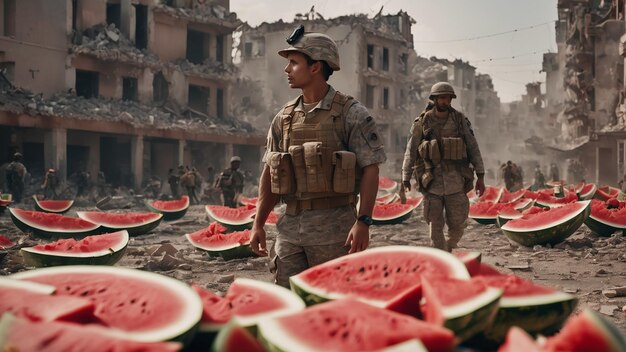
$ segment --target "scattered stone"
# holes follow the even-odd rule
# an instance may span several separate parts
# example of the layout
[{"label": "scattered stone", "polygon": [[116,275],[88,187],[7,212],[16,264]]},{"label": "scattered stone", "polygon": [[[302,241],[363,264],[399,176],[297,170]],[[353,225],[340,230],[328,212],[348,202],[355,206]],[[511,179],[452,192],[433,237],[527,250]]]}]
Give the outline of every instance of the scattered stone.
[{"label": "scattered stone", "polygon": [[181,261],[166,253],[163,257],[159,263],[159,269],[163,271],[172,270],[176,268],[180,265],[181,265]]},{"label": "scattered stone", "polygon": [[231,283],[233,282],[235,278],[234,274],[231,274],[227,275],[221,275],[217,280],[218,283]]},{"label": "scattered stone", "polygon": [[617,292],[614,290],[609,289],[607,290],[603,290],[602,293],[605,297],[609,298],[613,298],[617,297]]},{"label": "scattered stone", "polygon": [[619,309],[619,307],[615,305],[602,305],[600,308],[600,313],[608,316],[612,316],[614,315],[613,312],[618,309]]},{"label": "scattered stone", "polygon": [[185,264],[180,264],[178,267],[178,269],[187,271],[191,271],[192,270],[192,266],[190,264],[184,263]]},{"label": "scattered stone", "polygon": [[562,242],[557,244],[552,248],[559,249],[566,249],[567,245],[565,242]]},{"label": "scattered stone", "polygon": [[533,247],[533,251],[539,251],[543,249],[544,248],[540,245],[536,245],[534,246]]},{"label": "scattered stone", "polygon": [[513,270],[528,271],[532,271],[532,268],[527,264],[523,264],[521,265],[511,265],[507,266],[507,268]]},{"label": "scattered stone", "polygon": [[618,287],[613,287],[607,290],[610,291],[614,291],[616,296],[619,297],[625,297],[626,295],[626,286],[622,286]]},{"label": "scattered stone", "polygon": [[604,269],[598,269],[600,270],[596,271],[595,276],[597,277],[606,276],[610,273]]},{"label": "scattered stone", "polygon": [[173,245],[169,243],[165,243],[160,246],[153,246],[148,249],[147,252],[150,256],[159,256],[165,253],[166,254],[171,256],[175,256],[178,251]]},{"label": "scattered stone", "polygon": [[564,294],[565,293],[572,294],[576,294],[579,290],[576,288],[567,288],[563,289]]}]

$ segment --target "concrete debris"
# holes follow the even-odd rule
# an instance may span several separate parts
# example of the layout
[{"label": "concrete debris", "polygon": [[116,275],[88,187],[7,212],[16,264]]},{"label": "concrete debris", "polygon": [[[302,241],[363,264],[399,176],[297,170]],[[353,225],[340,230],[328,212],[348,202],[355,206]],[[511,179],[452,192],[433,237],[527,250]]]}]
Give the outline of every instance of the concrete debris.
[{"label": "concrete debris", "polygon": [[615,290],[609,289],[611,290],[603,290],[602,293],[605,297],[609,298],[613,298],[617,297],[617,291]]},{"label": "concrete debris", "polygon": [[193,22],[209,24],[215,24],[233,29],[238,27],[243,23],[237,17],[237,13],[230,12],[222,6],[211,3],[202,4],[196,3],[193,8],[176,7],[172,7],[165,5],[157,5],[153,11],[167,14],[173,17]]},{"label": "concrete debris", "polygon": [[235,278],[234,274],[229,274],[227,275],[222,275],[217,278],[217,282],[220,283],[231,283],[233,282]]},{"label": "concrete debris", "polygon": [[602,305],[600,308],[600,313],[609,316],[613,316],[613,312],[618,309],[619,309],[619,307],[615,305]]},{"label": "concrete debris", "polygon": [[175,256],[178,251],[174,246],[168,243],[157,246],[153,246],[148,249],[147,252],[150,256],[159,256],[165,254],[172,256]]},{"label": "concrete debris", "polygon": [[188,75],[192,75],[210,79],[222,79],[227,80],[235,77],[238,72],[238,68],[234,65],[210,60],[206,60],[201,64],[195,64],[190,62],[186,59],[180,59],[172,63],[167,64],[169,67],[181,70],[184,73]]},{"label": "concrete debris", "polygon": [[[610,298],[617,297],[626,297],[626,286],[622,286],[620,287],[614,287],[603,291],[603,294],[608,297]],[[612,297],[607,296],[609,295],[612,295]],[[604,293],[607,292],[606,294]]]},{"label": "concrete debris", "polygon": [[507,268],[512,270],[527,271],[532,271],[532,268],[527,264],[523,264],[521,265],[511,265],[507,266]]}]

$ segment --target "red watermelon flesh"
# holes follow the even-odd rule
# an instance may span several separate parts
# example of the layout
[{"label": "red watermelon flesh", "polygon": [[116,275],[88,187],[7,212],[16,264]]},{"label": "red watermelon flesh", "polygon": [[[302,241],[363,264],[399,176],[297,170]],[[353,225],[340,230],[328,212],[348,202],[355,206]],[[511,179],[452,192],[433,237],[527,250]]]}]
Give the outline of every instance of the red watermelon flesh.
[{"label": "red watermelon flesh", "polygon": [[157,220],[163,216],[159,213],[145,212],[109,213],[105,212],[82,212],[82,216],[86,217],[92,222],[111,228],[124,228],[130,226],[138,226],[138,224],[143,224]]},{"label": "red watermelon flesh", "polygon": [[502,194],[502,189],[498,187],[488,186],[485,189],[484,193],[479,197],[478,201],[481,202],[490,202],[497,203],[499,200]]},{"label": "red watermelon flesh", "polygon": [[251,198],[243,197],[242,196],[238,202],[245,206],[247,205],[256,206],[258,199],[257,197]]},{"label": "red watermelon flesh", "polygon": [[207,250],[219,250],[225,247],[232,248],[236,244],[244,245],[250,243],[251,235],[250,230],[246,230],[227,234],[217,233],[212,234],[206,230],[201,230],[189,235],[189,239],[193,241],[195,246],[200,247],[206,247]]},{"label": "red watermelon flesh", "polygon": [[59,212],[67,210],[73,204],[73,200],[36,200],[39,207],[47,211],[55,212]]},{"label": "red watermelon flesh", "polygon": [[380,350],[415,338],[419,339],[429,352],[451,351],[455,344],[454,335],[450,330],[422,321],[412,317],[372,306],[354,300],[342,299],[313,306],[301,312],[286,316],[261,322],[259,326],[259,331],[261,335],[279,350],[294,350],[301,349],[325,351],[367,351]]},{"label": "red watermelon flesh", "polygon": [[391,190],[396,188],[397,186],[397,182],[390,179],[386,177],[379,177],[378,188],[380,190]]},{"label": "red watermelon flesh", "polygon": [[418,197],[414,198],[410,197],[407,197],[405,205],[406,204],[414,205],[412,206],[415,208],[417,208],[422,202],[424,198],[422,197]]},{"label": "red watermelon flesh", "polygon": [[175,200],[156,200],[150,203],[152,207],[161,211],[167,212],[171,212],[178,211],[185,209],[189,206],[189,200],[188,196],[183,196],[179,199]]},{"label": "red watermelon flesh", "polygon": [[74,232],[93,230],[99,226],[95,224],[78,218],[68,217],[58,214],[24,210],[15,208],[10,208],[11,212],[22,221],[32,226],[44,228],[49,231],[62,231],[70,229]]},{"label": "red watermelon flesh", "polygon": [[502,195],[499,200],[500,203],[508,203],[516,201],[523,197],[526,191],[527,190],[521,189],[517,191],[511,192],[503,188]]},{"label": "red watermelon flesh", "polygon": [[85,324],[90,323],[101,323],[94,315],[95,305],[87,299],[83,298],[67,296],[54,296],[29,287],[23,284],[36,285],[31,283],[23,283],[17,280],[7,280],[0,284],[0,316],[8,312],[16,316],[36,322],[41,321],[61,321]]},{"label": "red watermelon flesh", "polygon": [[591,202],[591,216],[597,219],[600,219],[604,222],[609,223],[618,227],[626,227],[626,202],[620,202],[619,208],[608,209],[606,203],[597,199],[593,199]]},{"label": "red watermelon flesh", "polygon": [[551,224],[559,221],[559,219],[568,218],[575,212],[585,207],[589,203],[583,202],[577,202],[575,203],[569,203],[562,206],[537,213],[526,213],[520,218],[509,221],[505,226],[511,229],[523,229],[527,231],[531,231],[538,228],[544,228],[546,224]]},{"label": "red watermelon flesh", "polygon": [[276,225],[278,220],[278,214],[273,211],[271,211],[265,223],[267,225]]},{"label": "red watermelon flesh", "polygon": [[373,210],[372,216],[374,223],[378,223],[382,224],[387,223],[394,223],[401,222],[408,218],[414,209],[414,206],[410,204],[392,203],[388,204],[375,204]]},{"label": "red watermelon flesh", "polygon": [[578,201],[578,197],[575,193],[571,192],[570,192],[564,197],[556,197],[541,193],[538,195],[537,199],[536,199],[538,203],[546,204],[550,205],[555,204],[565,204],[574,202]]},{"label": "red watermelon flesh", "polygon": [[182,346],[178,343],[150,343],[125,340],[111,335],[107,329],[93,325],[87,326],[58,322],[43,322],[35,323],[8,315],[4,315],[0,321],[0,328],[3,334],[0,338],[0,350],[5,351],[34,352],[77,352],[81,351],[100,352],[122,351],[127,352],[160,352],[179,351]]},{"label": "red watermelon flesh", "polygon": [[478,271],[473,275],[472,276],[497,276],[506,275],[499,271],[494,267],[488,264],[484,263],[480,263]]},{"label": "red watermelon flesh", "polygon": [[617,198],[620,192],[617,188],[609,186],[604,186],[598,188],[595,195],[595,198],[605,201],[611,198]]},{"label": "red watermelon flesh", "polygon": [[232,224],[236,224],[247,223],[252,221],[253,217],[256,213],[256,207],[248,205],[236,208],[232,208],[224,206],[214,205],[207,205],[206,210],[208,214],[213,220],[218,221],[222,223]]},{"label": "red watermelon flesh", "polygon": [[536,285],[531,282],[512,274],[506,275],[500,274],[502,275],[489,275],[485,276],[481,275],[476,277],[476,280],[480,281],[487,285],[487,286],[499,288],[504,290],[503,297],[516,297],[534,295],[540,295],[549,294],[557,292],[556,290],[546,287]]},{"label": "red watermelon flesh", "polygon": [[224,336],[218,336],[215,344],[220,346],[214,349],[221,352],[265,352],[266,350],[256,338],[245,328],[235,325],[224,330],[220,335],[226,335]]},{"label": "red watermelon flesh", "polygon": [[192,234],[188,235],[195,240],[199,240],[205,237],[210,237],[216,234],[222,234],[226,232],[227,230],[225,227],[220,224],[216,222],[212,222],[209,226],[205,228],[192,233]]},{"label": "red watermelon flesh", "polygon": [[626,350],[626,343],[623,337],[617,328],[603,318],[597,313],[585,308],[583,312],[575,316],[570,317],[559,333],[548,339],[542,350],[546,352],[558,352],[562,351],[575,352],[585,352],[589,351],[600,352],[605,352],[622,351]]},{"label": "red watermelon flesh", "polygon": [[469,215],[470,218],[495,218],[499,212],[509,208],[514,209],[514,207],[512,204],[504,203],[482,202],[478,202],[480,203],[475,203],[470,206],[470,210]]},{"label": "red watermelon flesh", "polygon": [[474,252],[456,251],[452,253],[457,257],[463,262],[469,273],[471,277],[475,275],[480,271],[481,257],[481,252]]},{"label": "red watermelon flesh", "polygon": [[0,250],[12,247],[14,244],[12,241],[5,236],[4,235],[0,235]]},{"label": "red watermelon flesh", "polygon": [[117,232],[108,234],[96,235],[86,237],[80,240],[71,239],[61,239],[55,242],[44,244],[40,244],[33,247],[33,249],[41,251],[46,251],[60,253],[90,253],[108,249],[118,245],[125,236],[124,231]]},{"label": "red watermelon flesh", "polygon": [[499,347],[498,352],[540,352],[539,346],[529,334],[521,328],[515,326],[510,328],[507,334],[505,342]]}]

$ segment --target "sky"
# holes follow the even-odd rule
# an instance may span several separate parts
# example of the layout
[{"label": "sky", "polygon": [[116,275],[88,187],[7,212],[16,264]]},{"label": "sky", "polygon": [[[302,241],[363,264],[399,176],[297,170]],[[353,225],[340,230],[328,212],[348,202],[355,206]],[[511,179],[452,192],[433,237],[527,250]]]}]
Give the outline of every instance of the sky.
[{"label": "sky", "polygon": [[335,1],[329,0],[296,1],[291,0],[231,0],[230,6],[240,19],[253,27],[263,22],[292,21],[296,13],[307,13],[314,4],[316,11],[327,18],[356,13],[363,13],[373,17],[383,7],[383,14],[394,14],[401,10],[406,11],[416,22],[412,28],[415,49],[418,55],[425,57],[435,56],[450,59],[463,59],[477,68],[477,72],[489,74],[493,80],[495,89],[503,103],[521,99],[521,95],[525,93],[525,84],[529,82],[545,82],[545,73],[541,73],[543,52],[556,52],[554,22],[557,18],[557,0],[380,0],[374,1],[352,0]]}]

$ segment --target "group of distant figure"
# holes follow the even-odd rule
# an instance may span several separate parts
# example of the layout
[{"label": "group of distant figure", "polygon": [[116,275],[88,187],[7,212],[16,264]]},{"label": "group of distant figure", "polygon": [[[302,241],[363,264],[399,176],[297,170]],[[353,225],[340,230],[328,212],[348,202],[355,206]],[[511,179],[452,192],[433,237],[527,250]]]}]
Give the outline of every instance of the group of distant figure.
[{"label": "group of distant figure", "polygon": [[[524,188],[524,173],[523,168],[510,160],[505,163],[501,164],[498,173],[498,183],[503,182],[506,189],[511,192]],[[540,164],[537,163],[535,167],[533,181],[529,188],[533,191],[539,189],[546,188],[546,182],[557,182],[562,180],[558,165],[554,162],[550,164],[548,179],[542,171]],[[575,159],[569,159],[567,168],[568,176],[570,182],[585,182],[585,177],[586,169],[582,163]],[[620,187],[622,183],[620,180]]]}]

